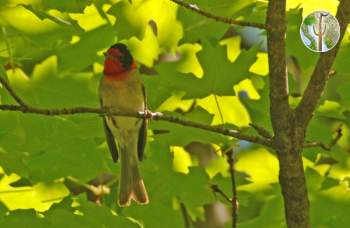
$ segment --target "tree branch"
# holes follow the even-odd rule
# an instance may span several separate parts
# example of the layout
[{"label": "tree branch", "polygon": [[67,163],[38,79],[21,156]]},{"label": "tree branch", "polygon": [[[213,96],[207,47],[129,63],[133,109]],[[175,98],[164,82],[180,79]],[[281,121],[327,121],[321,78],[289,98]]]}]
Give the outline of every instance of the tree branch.
[{"label": "tree branch", "polygon": [[[106,195],[110,194],[111,191],[109,186],[105,185],[106,184],[100,183],[95,185],[92,183],[86,183],[76,178],[71,176],[67,176],[66,179],[68,182],[65,183],[71,192],[75,194],[79,194],[85,190],[88,190],[85,192],[89,195],[88,196],[89,201],[95,202],[96,204],[101,205],[102,203],[101,201],[103,196]],[[70,182],[78,186],[83,188],[84,190],[74,187],[70,184],[69,185]]]},{"label": "tree branch", "polygon": [[204,130],[218,133],[224,135],[233,137],[238,139],[271,147],[271,140],[263,138],[256,136],[245,134],[237,130],[230,129],[214,126],[204,124],[182,119],[174,116],[166,115],[159,113],[140,112],[134,113],[118,112],[108,109],[104,108],[98,109],[99,108],[81,107],[68,108],[54,109],[50,109],[34,107],[28,105],[20,98],[6,81],[3,77],[0,76],[0,82],[6,89],[9,93],[20,105],[12,105],[4,104],[0,105],[0,110],[9,111],[15,111],[24,113],[28,113],[44,115],[48,116],[67,115],[71,115],[87,113],[103,115],[123,116],[127,117],[144,118],[151,118],[154,120],[160,120],[178,124],[183,126],[196,128]]},{"label": "tree branch", "polygon": [[166,115],[159,113],[153,113],[150,115],[142,112],[136,113],[116,112],[111,110],[85,107],[64,108],[58,109],[49,109],[32,107],[28,106],[10,105],[0,105],[0,110],[11,111],[15,111],[19,112],[26,113],[38,114],[48,116],[66,115],[85,114],[89,113],[92,114],[107,115],[120,116],[140,118],[151,118],[154,120],[158,120],[165,121],[184,126],[196,128],[217,133],[239,139],[254,143],[260,144],[266,146],[271,147],[271,140],[266,139],[256,136],[249,135],[236,130],[224,128],[221,127],[208,125],[192,121],[182,119],[174,116]]},{"label": "tree branch", "polygon": [[312,117],[313,113],[316,108],[318,102],[325,88],[327,82],[330,76],[331,68],[335,59],[340,46],[341,41],[344,36],[346,29],[350,19],[350,0],[342,0],[339,5],[336,17],[338,19],[340,26],[340,36],[338,44],[331,50],[325,53],[321,53],[316,66],[302,98],[301,102],[296,109],[297,118],[300,126],[305,128],[308,124]]},{"label": "tree branch", "polygon": [[336,136],[327,144],[322,143],[324,142],[308,142],[304,143],[304,148],[308,148],[319,147],[323,149],[324,150],[329,151],[331,150],[333,146],[335,146],[338,141],[339,141],[343,134],[342,132],[342,128],[340,125],[336,130]]},{"label": "tree branch", "polygon": [[259,23],[242,21],[238,20],[233,20],[235,19],[220,16],[212,14],[212,13],[202,10],[196,5],[184,2],[183,0],[169,0],[183,7],[193,11],[194,12],[201,15],[213,20],[225,23],[231,25],[247,26],[252,27],[263,29],[266,29],[265,24]]}]

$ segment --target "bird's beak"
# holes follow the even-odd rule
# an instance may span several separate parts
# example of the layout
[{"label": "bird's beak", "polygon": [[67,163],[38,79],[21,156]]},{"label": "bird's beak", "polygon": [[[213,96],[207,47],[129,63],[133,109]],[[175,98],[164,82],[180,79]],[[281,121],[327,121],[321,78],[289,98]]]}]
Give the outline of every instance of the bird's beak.
[{"label": "bird's beak", "polygon": [[107,52],[103,52],[103,55],[106,57],[108,57],[108,53]]}]

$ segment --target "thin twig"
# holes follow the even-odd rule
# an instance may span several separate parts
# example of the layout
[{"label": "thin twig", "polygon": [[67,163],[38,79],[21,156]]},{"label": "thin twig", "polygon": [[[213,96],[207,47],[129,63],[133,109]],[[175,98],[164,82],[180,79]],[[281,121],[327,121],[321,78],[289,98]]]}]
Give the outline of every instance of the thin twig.
[{"label": "thin twig", "polygon": [[238,207],[237,192],[235,176],[234,161],[234,157],[233,149],[232,149],[227,152],[226,151],[227,161],[229,165],[229,170],[231,178],[232,192],[232,197],[231,201],[232,209],[232,228],[236,228],[237,226],[237,218],[238,212],[237,214]]},{"label": "thin twig", "polygon": [[[23,100],[17,95],[7,82],[1,75],[0,78],[0,82],[5,88],[9,93],[15,100],[19,105],[23,107],[27,107],[27,106]],[[0,70],[1,72],[1,68]]]},{"label": "thin twig", "polygon": [[232,202],[230,198],[226,195],[226,193],[221,190],[218,185],[212,184],[210,187],[214,193],[217,193],[223,197],[227,202],[231,204]]},{"label": "thin twig", "polygon": [[208,18],[228,24],[232,25],[247,26],[263,29],[267,28],[266,27],[265,24],[252,22],[243,21],[239,20],[235,20],[231,18],[215,15],[209,12],[202,10],[197,6],[193,4],[187,3],[181,0],[169,0],[181,6]]},{"label": "thin twig", "polygon": [[151,118],[154,120],[158,120],[165,121],[184,126],[191,127],[213,132],[232,137],[238,139],[267,146],[268,147],[272,147],[271,140],[259,137],[260,136],[254,136],[243,133],[237,130],[229,129],[217,126],[213,126],[200,123],[192,121],[186,120],[173,116],[167,115],[160,113],[152,113],[150,116],[142,112],[132,113],[121,112],[117,112],[110,110],[102,108],[103,109],[84,107],[65,108],[57,109],[49,109],[32,107],[28,106],[10,105],[0,105],[0,110],[12,111],[16,111],[24,113],[29,113],[42,115],[49,116],[68,115],[83,114],[94,114],[116,116],[120,116],[140,118]]},{"label": "thin twig", "polygon": [[249,127],[250,126],[261,136],[265,138],[272,139],[273,137],[273,136],[268,130],[263,127],[253,123],[249,123]]},{"label": "thin twig", "polygon": [[83,182],[78,179],[71,176],[67,176],[66,179],[80,186],[81,186],[89,191],[96,196],[96,203],[100,203],[100,200],[101,196],[105,195],[110,193],[110,189],[106,186],[101,184],[101,185],[96,186],[89,184]]},{"label": "thin twig", "polygon": [[[7,82],[5,78],[2,76],[6,76],[6,71],[4,71],[2,67],[1,65],[0,72],[0,82],[14,99],[15,99],[16,102],[22,106],[26,106],[26,105],[14,91]],[[3,27],[2,30],[8,52],[9,57],[11,65],[14,62],[13,59],[12,51],[11,46],[7,38],[7,32],[5,27]],[[3,74],[5,75],[2,75]]]},{"label": "thin twig", "polygon": [[191,222],[190,218],[188,214],[188,212],[184,203],[179,200],[180,202],[180,206],[184,221],[184,227],[186,228],[190,228],[191,226]]},{"label": "thin twig", "polygon": [[224,120],[221,108],[218,101],[217,96],[215,93],[214,97],[216,104],[216,105],[218,109],[219,114],[221,119],[221,123],[224,124],[225,123]]},{"label": "thin twig", "polygon": [[335,144],[339,141],[343,134],[342,131],[342,126],[339,126],[336,130],[336,136],[327,144],[325,144],[321,142],[306,142],[303,147],[306,148],[320,147],[321,148],[327,151],[330,151]]},{"label": "thin twig", "polygon": [[91,192],[95,194],[96,190],[96,187],[83,182],[78,179],[71,176],[67,176],[69,177],[66,177],[66,179],[74,183],[75,184],[76,184],[83,187]]}]

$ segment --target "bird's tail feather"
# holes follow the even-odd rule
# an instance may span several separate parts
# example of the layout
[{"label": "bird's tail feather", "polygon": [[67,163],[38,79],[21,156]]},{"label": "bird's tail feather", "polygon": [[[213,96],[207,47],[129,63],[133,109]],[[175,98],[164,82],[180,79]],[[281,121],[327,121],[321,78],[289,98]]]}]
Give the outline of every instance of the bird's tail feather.
[{"label": "bird's tail feather", "polygon": [[120,181],[119,202],[118,200],[119,205],[123,207],[130,206],[131,200],[133,200],[139,204],[148,204],[149,201],[147,192],[142,178],[139,170],[137,158],[137,152],[135,158],[130,155],[128,156],[126,150],[124,154],[122,151],[121,160],[121,172]]}]

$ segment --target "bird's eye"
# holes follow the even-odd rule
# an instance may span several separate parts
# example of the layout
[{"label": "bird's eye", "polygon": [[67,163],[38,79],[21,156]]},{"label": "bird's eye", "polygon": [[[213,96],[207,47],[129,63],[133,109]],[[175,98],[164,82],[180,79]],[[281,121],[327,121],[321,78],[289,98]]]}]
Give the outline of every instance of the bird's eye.
[{"label": "bird's eye", "polygon": [[111,53],[105,52],[102,54],[104,55],[106,59],[110,59],[116,61],[116,60],[120,60],[121,59],[120,56],[117,57],[110,54]]}]

